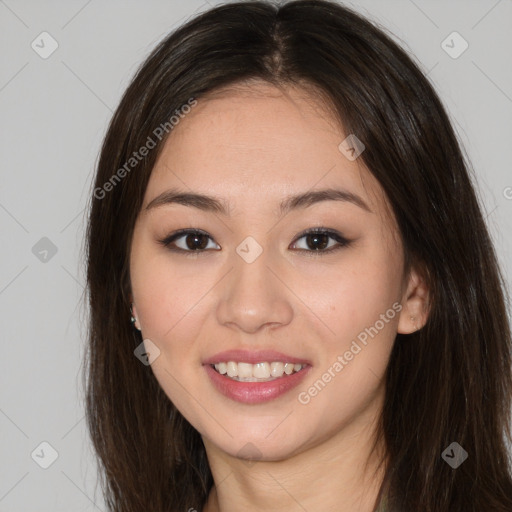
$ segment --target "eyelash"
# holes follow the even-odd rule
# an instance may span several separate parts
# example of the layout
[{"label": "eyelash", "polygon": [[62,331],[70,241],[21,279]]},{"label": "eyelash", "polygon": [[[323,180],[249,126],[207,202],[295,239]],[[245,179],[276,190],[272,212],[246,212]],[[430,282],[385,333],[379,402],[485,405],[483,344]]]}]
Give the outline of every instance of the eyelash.
[{"label": "eyelash", "polygon": [[[297,249],[300,251],[306,253],[312,253],[307,256],[326,255],[350,245],[351,241],[343,237],[339,232],[323,227],[316,227],[303,231],[295,240],[294,244],[296,244],[298,240],[308,235],[313,235],[317,234],[326,235],[330,238],[335,240],[339,244],[328,249],[311,250],[305,249]],[[213,240],[208,233],[200,229],[187,228],[179,230],[157,241],[172,252],[183,253],[187,256],[192,255],[201,254],[212,249],[187,250],[170,246],[174,241],[186,235],[203,235]]]}]

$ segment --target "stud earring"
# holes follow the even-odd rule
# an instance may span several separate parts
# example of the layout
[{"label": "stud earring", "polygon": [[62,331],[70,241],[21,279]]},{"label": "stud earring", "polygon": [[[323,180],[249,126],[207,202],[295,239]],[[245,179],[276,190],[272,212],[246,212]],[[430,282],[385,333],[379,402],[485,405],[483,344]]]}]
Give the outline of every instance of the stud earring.
[{"label": "stud earring", "polygon": [[140,331],[141,329],[136,326],[135,323],[137,320],[133,315],[133,309],[132,311],[133,306],[133,302],[130,306],[131,319],[131,323]]}]

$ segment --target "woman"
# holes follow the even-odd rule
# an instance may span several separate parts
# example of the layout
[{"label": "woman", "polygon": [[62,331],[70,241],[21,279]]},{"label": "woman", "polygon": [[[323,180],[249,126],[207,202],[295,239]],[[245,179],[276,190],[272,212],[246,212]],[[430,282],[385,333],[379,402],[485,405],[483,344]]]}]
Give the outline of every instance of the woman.
[{"label": "woman", "polygon": [[511,339],[505,304],[505,286],[461,150],[441,102],[419,68],[387,35],[356,13],[334,2],[307,0],[275,5],[264,1],[227,4],[202,13],[163,40],[142,65],[122,99],[105,138],[96,174],[87,235],[90,326],[87,375],[87,415],[109,511],[335,510],[340,511],[512,511],[512,483],[509,454],[511,395]]}]

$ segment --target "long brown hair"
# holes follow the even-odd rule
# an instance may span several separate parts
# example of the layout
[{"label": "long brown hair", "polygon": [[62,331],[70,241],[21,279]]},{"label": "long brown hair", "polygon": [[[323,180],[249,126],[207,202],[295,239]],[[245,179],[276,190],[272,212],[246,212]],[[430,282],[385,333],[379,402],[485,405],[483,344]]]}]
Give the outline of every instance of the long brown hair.
[{"label": "long brown hair", "polygon": [[[380,431],[387,450],[385,486],[389,510],[397,512],[512,511],[512,477],[509,451],[512,385],[510,328],[506,307],[506,288],[472,182],[471,167],[455,135],[443,105],[418,65],[380,28],[344,6],[325,0],[304,0],[277,5],[263,1],[228,3],[202,13],[166,37],[142,64],[125,93],[107,131],[97,167],[86,238],[89,332],[85,369],[87,422],[98,460],[104,497],[109,510],[121,512],[202,510],[213,480],[201,437],[173,405],[158,384],[149,366],[143,365],[132,353],[143,339],[130,323],[129,255],[133,230],[152,168],[171,129],[169,119],[192,101],[218,88],[255,79],[279,86],[296,84],[319,92],[347,133],[355,133],[367,148],[359,157],[384,188],[398,223],[408,266],[422,266],[430,287],[431,307],[427,324],[414,334],[396,336],[386,378],[386,395]],[[454,470],[441,455],[455,441],[469,454],[467,460]],[[145,156],[140,156],[142,146],[152,146]]]}]

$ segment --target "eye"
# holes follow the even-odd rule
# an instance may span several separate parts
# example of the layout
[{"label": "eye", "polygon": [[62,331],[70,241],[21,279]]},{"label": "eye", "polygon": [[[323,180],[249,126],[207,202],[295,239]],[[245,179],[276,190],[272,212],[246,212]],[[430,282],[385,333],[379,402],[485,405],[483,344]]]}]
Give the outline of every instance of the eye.
[{"label": "eye", "polygon": [[[303,232],[296,240],[304,239],[306,248],[300,248],[298,250],[315,253],[328,253],[340,249],[349,245],[350,241],[343,237],[339,232],[329,229],[321,227],[309,229]],[[331,245],[330,242],[335,241]]]},{"label": "eye", "polygon": [[[182,229],[170,235],[164,239],[158,241],[163,245],[172,251],[181,252],[201,252],[212,248],[208,246],[208,239],[213,241],[209,235],[201,230],[197,229]],[[176,243],[179,239],[180,243]]]}]

